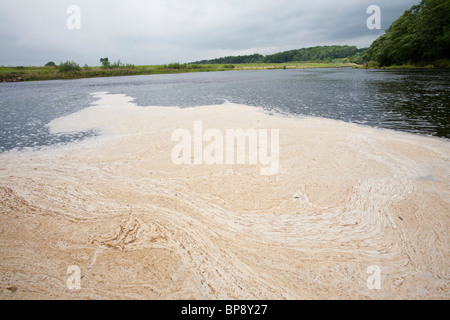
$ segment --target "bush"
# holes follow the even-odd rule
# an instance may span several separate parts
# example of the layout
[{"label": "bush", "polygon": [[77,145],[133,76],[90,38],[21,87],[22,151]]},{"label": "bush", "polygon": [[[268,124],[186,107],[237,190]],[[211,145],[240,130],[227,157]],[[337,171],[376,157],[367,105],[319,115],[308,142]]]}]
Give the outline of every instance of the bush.
[{"label": "bush", "polygon": [[73,61],[67,61],[63,63],[60,63],[58,70],[60,72],[80,71],[81,69],[81,68],[78,64]]},{"label": "bush", "polygon": [[367,64],[368,67],[371,68],[379,68],[380,66],[380,64],[378,62],[374,61],[369,61]]},{"label": "bush", "polygon": [[124,67],[123,63],[119,60],[118,61],[111,64],[110,67],[113,68],[119,68]]},{"label": "bush", "polygon": [[178,69],[178,70],[182,68],[180,67],[182,67],[180,63],[176,62],[178,63],[172,63],[167,66],[168,69]]}]

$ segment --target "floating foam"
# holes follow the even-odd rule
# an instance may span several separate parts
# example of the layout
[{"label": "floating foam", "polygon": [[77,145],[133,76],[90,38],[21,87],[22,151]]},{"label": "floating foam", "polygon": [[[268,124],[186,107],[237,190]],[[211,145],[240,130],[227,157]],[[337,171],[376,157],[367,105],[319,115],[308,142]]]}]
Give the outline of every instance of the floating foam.
[{"label": "floating foam", "polygon": [[[95,93],[98,100],[91,107],[51,122],[48,126],[52,133],[64,133],[97,129],[102,135],[68,145],[33,151],[11,152],[0,154],[0,253],[1,282],[2,288],[14,285],[19,291],[1,293],[6,298],[28,298],[265,299],[322,299],[326,298],[371,299],[449,298],[448,288],[449,274],[448,239],[450,202],[450,144],[447,140],[367,127],[338,121],[316,118],[293,118],[266,114],[262,109],[226,102],[222,105],[190,108],[137,106],[129,96]],[[239,128],[280,129],[280,167],[277,176],[261,176],[257,165],[176,165],[171,160],[171,133],[178,128],[190,129],[200,119],[205,127],[221,130]],[[83,277],[80,292],[71,292],[66,288],[67,266],[79,265]],[[380,290],[369,290],[367,283],[371,266],[379,266],[382,278]]]}]

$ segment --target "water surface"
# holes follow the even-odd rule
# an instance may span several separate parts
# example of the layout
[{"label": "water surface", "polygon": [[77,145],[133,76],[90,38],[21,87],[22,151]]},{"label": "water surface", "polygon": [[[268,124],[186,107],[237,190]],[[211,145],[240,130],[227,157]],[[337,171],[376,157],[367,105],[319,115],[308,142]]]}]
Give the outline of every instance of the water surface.
[{"label": "water surface", "polygon": [[450,100],[448,92],[450,87],[450,72],[435,70],[410,70],[394,71],[364,70],[345,68],[341,69],[273,70],[239,71],[159,75],[29,82],[0,84],[0,152],[18,148],[45,146],[72,141],[97,134],[91,131],[73,134],[51,135],[45,125],[56,118],[76,112],[89,106],[95,100],[90,93],[102,91],[124,94],[133,97],[139,106],[168,106],[189,107],[203,105],[218,105],[226,101],[260,107],[290,115],[299,115],[329,118],[376,127],[398,130],[419,134],[450,138]]}]

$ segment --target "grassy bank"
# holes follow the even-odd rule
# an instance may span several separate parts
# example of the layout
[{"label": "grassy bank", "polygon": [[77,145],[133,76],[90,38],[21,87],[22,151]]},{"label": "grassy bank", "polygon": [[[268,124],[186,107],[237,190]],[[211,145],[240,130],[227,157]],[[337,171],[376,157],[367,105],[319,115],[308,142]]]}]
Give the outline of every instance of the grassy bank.
[{"label": "grassy bank", "polygon": [[385,67],[382,67],[382,69],[419,69],[417,68],[426,69],[436,69],[434,68],[441,69],[450,69],[450,59],[441,59],[430,63],[426,62],[419,64],[411,65],[413,64],[393,65]]},{"label": "grassy bank", "polygon": [[358,65],[359,68],[379,69],[386,70],[391,70],[414,69],[450,69],[450,59],[442,59],[431,62],[424,62],[415,64],[409,63],[397,65],[381,66],[378,62],[372,61],[368,62],[368,64]]},{"label": "grassy bank", "polygon": [[99,67],[85,67],[78,71],[60,72],[57,67],[0,67],[0,82],[34,81],[41,80],[59,80],[89,78],[140,75],[163,74],[177,73],[200,72],[228,71],[233,70],[260,70],[283,69],[326,68],[353,67],[357,64],[340,62],[330,63],[296,62],[289,62],[280,64],[273,63],[271,64],[264,63],[232,64],[186,64],[174,63],[166,65],[142,66],[137,66],[114,68],[107,69]]},{"label": "grassy bank", "polygon": [[286,63],[280,63],[278,64],[274,63],[270,64],[266,63],[260,63],[238,64],[235,65],[235,70],[248,70],[255,69],[253,70],[278,69],[297,69],[320,68],[333,68],[352,67],[357,65],[353,63],[333,62],[328,63],[322,62],[288,62]]},{"label": "grassy bank", "polygon": [[85,78],[108,77],[138,75],[160,74],[184,72],[203,71],[219,71],[218,68],[197,68],[193,67],[181,68],[171,68],[164,66],[141,66],[106,69],[99,67],[85,67],[78,71],[59,72],[56,67],[0,67],[0,82],[25,81],[48,80],[54,80],[77,79]]}]

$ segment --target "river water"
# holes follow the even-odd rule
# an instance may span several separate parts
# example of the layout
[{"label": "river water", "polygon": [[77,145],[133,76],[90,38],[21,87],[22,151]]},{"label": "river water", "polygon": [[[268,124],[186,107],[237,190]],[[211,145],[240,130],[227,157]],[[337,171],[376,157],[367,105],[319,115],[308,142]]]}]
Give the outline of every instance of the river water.
[{"label": "river water", "polygon": [[74,113],[91,105],[95,99],[90,93],[104,91],[126,95],[134,98],[138,106],[170,106],[187,107],[222,104],[226,101],[253,106],[288,115],[300,115],[335,119],[365,125],[445,138],[450,138],[450,72],[442,70],[415,70],[387,71],[344,68],[334,69],[261,70],[138,76],[54,81],[44,81],[0,84],[0,152],[16,149],[32,148],[69,142],[98,134],[94,131],[52,135],[46,125],[54,119]]}]

